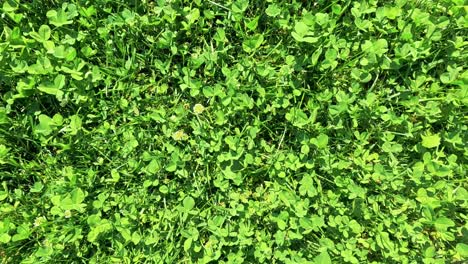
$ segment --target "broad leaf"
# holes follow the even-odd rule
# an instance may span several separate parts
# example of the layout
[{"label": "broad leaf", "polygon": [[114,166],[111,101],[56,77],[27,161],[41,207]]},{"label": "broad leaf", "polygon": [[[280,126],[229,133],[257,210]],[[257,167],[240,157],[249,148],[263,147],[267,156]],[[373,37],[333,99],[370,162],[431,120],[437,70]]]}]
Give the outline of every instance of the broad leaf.
[{"label": "broad leaf", "polygon": [[426,148],[434,148],[439,146],[440,144],[440,136],[437,134],[433,134],[435,135],[430,135],[422,136],[422,146]]}]

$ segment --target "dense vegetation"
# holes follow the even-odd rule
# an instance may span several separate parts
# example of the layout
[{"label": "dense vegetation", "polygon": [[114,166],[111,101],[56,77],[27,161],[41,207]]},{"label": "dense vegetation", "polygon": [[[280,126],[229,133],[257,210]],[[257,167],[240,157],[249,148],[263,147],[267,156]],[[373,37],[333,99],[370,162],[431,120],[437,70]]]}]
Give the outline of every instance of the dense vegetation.
[{"label": "dense vegetation", "polygon": [[320,0],[310,1],[204,0],[110,1],[0,0],[0,257],[3,263],[376,263],[460,263],[468,258],[468,184],[467,180],[468,138],[467,7],[463,0]]}]

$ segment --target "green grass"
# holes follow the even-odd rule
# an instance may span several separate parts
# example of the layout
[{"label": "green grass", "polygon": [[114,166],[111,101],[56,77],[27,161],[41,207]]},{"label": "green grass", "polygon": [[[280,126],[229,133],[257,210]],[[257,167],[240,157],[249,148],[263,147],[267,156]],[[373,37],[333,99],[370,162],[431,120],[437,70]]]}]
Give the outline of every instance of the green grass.
[{"label": "green grass", "polygon": [[298,1],[200,0],[114,1],[102,0],[38,1],[0,1],[0,258],[3,263],[406,263],[461,263],[468,259],[468,183],[467,179],[468,135],[467,7],[463,0],[386,1],[368,0]]}]

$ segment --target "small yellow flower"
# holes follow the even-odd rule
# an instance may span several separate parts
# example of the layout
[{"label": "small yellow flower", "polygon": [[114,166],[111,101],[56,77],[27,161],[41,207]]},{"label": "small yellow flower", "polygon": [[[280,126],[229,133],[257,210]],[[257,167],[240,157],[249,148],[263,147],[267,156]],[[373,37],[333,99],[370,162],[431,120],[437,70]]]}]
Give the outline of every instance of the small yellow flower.
[{"label": "small yellow flower", "polygon": [[43,246],[47,248],[52,246],[52,243],[47,239],[46,238],[43,242]]},{"label": "small yellow flower", "polygon": [[187,138],[187,136],[183,130],[179,130],[174,133],[173,132],[172,138],[173,136],[174,140],[178,141],[183,140]]},{"label": "small yellow flower", "polygon": [[46,222],[46,218],[42,216],[41,217],[37,217],[34,222],[34,227],[38,227],[39,226],[43,223]]},{"label": "small yellow flower", "polygon": [[199,114],[203,113],[205,109],[205,107],[201,104],[195,104],[193,108],[194,113],[198,115]]},{"label": "small yellow flower", "polygon": [[66,218],[70,218],[72,215],[71,211],[70,210],[66,210],[64,213],[64,217]]}]

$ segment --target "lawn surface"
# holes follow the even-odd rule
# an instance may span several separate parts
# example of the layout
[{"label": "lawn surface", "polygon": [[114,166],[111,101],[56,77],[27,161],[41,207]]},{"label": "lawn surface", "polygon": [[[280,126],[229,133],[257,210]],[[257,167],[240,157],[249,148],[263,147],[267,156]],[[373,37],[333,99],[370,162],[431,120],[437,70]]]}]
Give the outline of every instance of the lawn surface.
[{"label": "lawn surface", "polygon": [[461,263],[468,259],[468,130],[468,27],[467,4],[462,0],[302,0],[206,0],[109,1],[4,0],[0,2],[0,258],[3,263],[419,263]]}]

